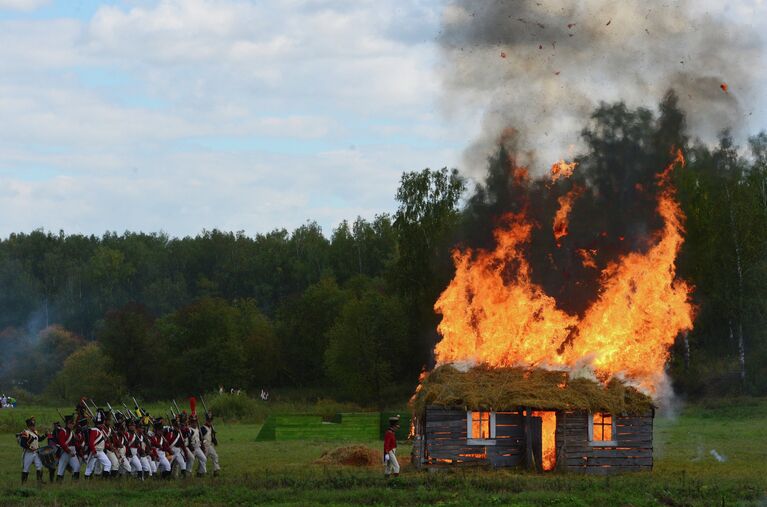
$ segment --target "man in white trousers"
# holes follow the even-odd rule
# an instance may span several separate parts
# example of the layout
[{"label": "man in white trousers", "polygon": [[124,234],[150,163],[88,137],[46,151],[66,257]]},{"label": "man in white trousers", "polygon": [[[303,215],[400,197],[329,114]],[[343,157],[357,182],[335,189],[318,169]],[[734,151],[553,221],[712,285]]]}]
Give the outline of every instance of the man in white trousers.
[{"label": "man in white trousers", "polygon": [[163,423],[160,420],[154,423],[154,434],[151,439],[151,443],[157,458],[157,471],[161,474],[161,478],[168,479],[171,473],[171,465],[166,456],[166,452],[170,452],[170,449],[164,435]]},{"label": "man in white trousers", "polygon": [[396,456],[396,449],[397,445],[396,438],[396,432],[399,428],[399,416],[389,417],[389,427],[385,434],[384,443],[384,452],[385,476],[387,479],[393,474],[395,478],[399,475],[400,469]]},{"label": "man in white trousers", "polygon": [[213,467],[213,476],[217,477],[220,471],[219,459],[216,448],[218,442],[216,436],[216,432],[213,426],[213,414],[207,411],[205,416],[206,420],[200,431],[203,451],[205,452],[206,458],[210,459]]},{"label": "man in white trousers", "polygon": [[26,429],[17,435],[18,440],[20,445],[23,449],[22,458],[22,467],[21,482],[25,483],[27,480],[30,466],[34,463],[35,465],[38,482],[42,482],[42,463],[38,455],[39,443],[39,436],[36,432],[36,422],[34,417],[25,420]]},{"label": "man in white trousers", "polygon": [[72,479],[76,481],[79,477],[80,463],[77,454],[74,427],[74,415],[66,415],[64,418],[64,426],[59,428],[56,436],[56,440],[59,447],[59,459],[57,471],[57,482],[62,481],[67,468],[71,468]]},{"label": "man in white trousers", "polygon": [[178,419],[173,419],[171,428],[167,436],[168,444],[170,449],[174,456],[174,460],[178,464],[181,475],[185,477],[187,472],[186,457],[186,448],[183,436]]},{"label": "man in white trousers", "polygon": [[124,435],[125,439],[126,458],[130,465],[130,473],[134,476],[140,479],[144,478],[142,466],[139,455],[140,440],[136,432],[136,420],[130,419],[127,426],[127,431]]},{"label": "man in white trousers", "polygon": [[207,458],[202,448],[201,434],[198,421],[198,417],[196,414],[192,414],[189,419],[190,423],[188,430],[188,441],[191,458],[187,464],[187,473],[191,474],[193,470],[194,461],[198,461],[197,476],[199,477],[204,476],[207,470],[206,467]]},{"label": "man in white trousers", "polygon": [[104,451],[107,439],[106,435],[105,418],[105,414],[99,410],[94,417],[95,426],[88,431],[88,449],[89,453],[85,473],[85,478],[88,479],[92,476],[97,462],[102,465],[102,477],[107,478],[110,476],[111,466],[111,462]]}]

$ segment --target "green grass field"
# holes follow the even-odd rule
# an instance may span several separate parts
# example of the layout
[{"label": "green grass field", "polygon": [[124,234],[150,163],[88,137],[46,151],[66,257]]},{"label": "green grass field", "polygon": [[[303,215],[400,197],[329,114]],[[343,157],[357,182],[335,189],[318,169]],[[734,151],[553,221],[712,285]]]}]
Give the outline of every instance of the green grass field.
[{"label": "green grass field", "polygon": [[[193,478],[171,482],[98,481],[37,486],[33,479],[25,488],[19,484],[20,452],[12,433],[0,433],[0,503],[36,505],[160,505],[261,504],[284,505],[491,505],[677,506],[767,505],[767,400],[739,400],[686,407],[676,419],[657,419],[655,438],[655,469],[652,473],[596,478],[557,474],[537,475],[514,471],[475,470],[428,474],[405,468],[399,479],[389,482],[383,479],[381,466],[362,468],[313,465],[314,461],[325,451],[343,444],[312,441],[287,441],[255,442],[259,427],[255,424],[219,424],[220,453],[223,469],[222,477],[200,480]],[[41,417],[53,409],[23,408],[12,416],[21,418],[34,412]],[[400,445],[400,456],[409,456],[409,445]],[[721,463],[712,456],[711,449],[727,459]],[[361,443],[377,448],[382,445],[378,440]],[[3,412],[0,423],[12,415]]]}]

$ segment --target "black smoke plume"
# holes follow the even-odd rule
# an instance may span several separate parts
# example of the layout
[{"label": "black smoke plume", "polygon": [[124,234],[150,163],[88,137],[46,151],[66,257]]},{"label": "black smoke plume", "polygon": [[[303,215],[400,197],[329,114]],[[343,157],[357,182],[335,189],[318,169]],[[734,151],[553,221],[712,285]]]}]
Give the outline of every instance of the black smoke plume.
[{"label": "black smoke plume", "polygon": [[668,89],[674,89],[690,121],[691,133],[711,142],[723,128],[737,133],[749,113],[755,90],[755,70],[761,66],[761,40],[753,28],[747,28],[703,10],[699,1],[601,0],[455,0],[446,6],[440,40],[444,62],[445,104],[448,110],[471,108],[484,110],[483,131],[466,152],[466,162],[471,170],[483,169],[487,156],[495,150],[501,131],[510,127],[517,130],[520,161],[539,169],[567,156],[568,145],[581,145],[578,133],[584,121],[600,102],[624,102],[632,108],[657,104]]}]

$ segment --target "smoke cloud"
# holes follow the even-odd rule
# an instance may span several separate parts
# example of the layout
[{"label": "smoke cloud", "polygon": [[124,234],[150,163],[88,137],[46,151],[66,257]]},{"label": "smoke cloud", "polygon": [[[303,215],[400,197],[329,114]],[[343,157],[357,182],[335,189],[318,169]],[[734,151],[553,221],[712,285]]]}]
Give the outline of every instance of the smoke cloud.
[{"label": "smoke cloud", "polygon": [[699,2],[686,1],[666,2],[630,0],[583,0],[576,2],[561,0],[487,0],[482,2],[455,0],[445,8],[440,43],[445,62],[443,74],[447,109],[470,107],[485,110],[481,137],[466,150],[466,164],[471,171],[485,168],[487,158],[497,147],[500,133],[510,127],[518,130],[517,141],[529,159],[520,161],[540,169],[558,159],[568,156],[568,146],[580,144],[579,131],[595,106],[602,102],[624,101],[631,107],[656,105],[671,87],[677,92],[681,108],[687,113],[692,134],[709,142],[724,128],[737,133],[749,113],[755,90],[755,70],[760,65],[761,41],[754,29],[748,29],[701,11]]}]

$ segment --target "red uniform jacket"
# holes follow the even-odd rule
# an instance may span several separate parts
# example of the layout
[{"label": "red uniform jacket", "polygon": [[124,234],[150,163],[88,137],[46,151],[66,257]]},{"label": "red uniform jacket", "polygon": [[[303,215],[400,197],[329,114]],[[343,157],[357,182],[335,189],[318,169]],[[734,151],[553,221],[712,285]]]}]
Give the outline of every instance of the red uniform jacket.
[{"label": "red uniform jacket", "polygon": [[56,438],[57,442],[59,446],[65,453],[70,454],[71,450],[70,444],[72,444],[75,437],[74,433],[70,430],[66,428],[61,428],[57,431]]},{"label": "red uniform jacket", "polygon": [[85,451],[87,446],[86,441],[86,435],[84,431],[80,431],[75,434],[75,446],[77,455],[81,457],[85,457]]},{"label": "red uniform jacket", "polygon": [[125,446],[125,441],[124,434],[119,431],[112,431],[112,448],[116,451]]},{"label": "red uniform jacket", "polygon": [[386,431],[384,441],[384,454],[386,454],[393,449],[396,449],[397,446],[395,432],[390,429]]},{"label": "red uniform jacket", "polygon": [[125,439],[126,455],[130,457],[132,454],[131,449],[137,449],[137,454],[142,456],[142,449],[140,446],[140,441],[137,434],[130,432],[126,432],[124,435]]},{"label": "red uniform jacket", "polygon": [[185,440],[183,436],[180,431],[174,428],[172,430],[166,433],[166,438],[169,443],[169,447],[180,447],[185,453],[186,449]]},{"label": "red uniform jacket", "polygon": [[89,431],[88,446],[91,453],[97,452],[95,446],[105,440],[107,439],[104,432],[101,428],[97,427],[98,428],[91,428]]}]

